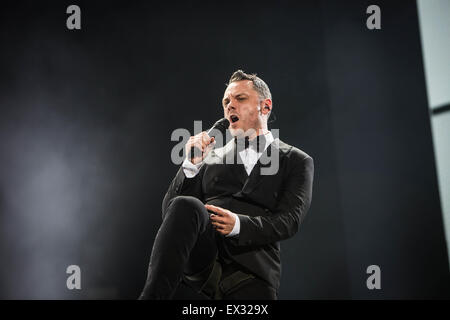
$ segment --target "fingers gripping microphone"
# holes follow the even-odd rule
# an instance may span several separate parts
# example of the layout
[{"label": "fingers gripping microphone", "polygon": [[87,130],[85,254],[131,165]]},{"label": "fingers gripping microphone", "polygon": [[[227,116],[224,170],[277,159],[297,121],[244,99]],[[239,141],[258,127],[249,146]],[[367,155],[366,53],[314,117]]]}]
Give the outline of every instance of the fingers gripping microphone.
[{"label": "fingers gripping microphone", "polygon": [[[207,131],[206,131],[209,136],[213,130],[217,130],[219,131],[224,135],[229,126],[230,123],[228,119],[224,118],[222,118],[215,122],[215,124]],[[197,156],[201,156],[202,152],[198,148],[194,147],[191,147],[190,155],[191,159]]]}]

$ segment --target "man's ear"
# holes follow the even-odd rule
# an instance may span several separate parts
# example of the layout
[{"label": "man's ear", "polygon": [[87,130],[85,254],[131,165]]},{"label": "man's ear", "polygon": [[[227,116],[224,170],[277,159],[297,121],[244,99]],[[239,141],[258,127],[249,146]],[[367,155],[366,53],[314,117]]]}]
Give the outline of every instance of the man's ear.
[{"label": "man's ear", "polygon": [[271,112],[272,106],[272,101],[269,99],[265,99],[264,102],[264,104],[262,112],[263,114],[267,114]]}]

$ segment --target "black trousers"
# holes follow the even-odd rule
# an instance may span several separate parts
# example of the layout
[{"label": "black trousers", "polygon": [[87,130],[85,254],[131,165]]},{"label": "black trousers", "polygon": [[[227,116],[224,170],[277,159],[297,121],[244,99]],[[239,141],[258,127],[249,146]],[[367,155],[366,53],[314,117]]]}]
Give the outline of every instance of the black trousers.
[{"label": "black trousers", "polygon": [[[147,280],[139,299],[146,299],[165,300],[173,298],[182,278],[183,273],[187,275],[192,275],[203,271],[210,266],[217,256],[225,254],[220,248],[221,235],[215,231],[210,221],[208,212],[201,201],[195,197],[185,196],[180,196],[172,199],[167,209],[164,219],[155,239],[150,259]],[[223,299],[276,299],[276,292],[260,279],[255,278],[243,284]]]}]

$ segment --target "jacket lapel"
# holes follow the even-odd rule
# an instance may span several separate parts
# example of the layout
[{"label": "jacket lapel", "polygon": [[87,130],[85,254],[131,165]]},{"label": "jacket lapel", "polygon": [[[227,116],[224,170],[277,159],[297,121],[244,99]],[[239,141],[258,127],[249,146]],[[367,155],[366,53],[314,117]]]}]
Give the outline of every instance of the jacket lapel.
[{"label": "jacket lapel", "polygon": [[280,151],[279,145],[280,141],[277,137],[268,147],[257,162],[254,167],[243,186],[242,193],[245,194],[250,194],[260,183],[266,179],[270,179],[271,175],[261,175],[261,169],[266,167],[270,167],[271,163],[266,161],[264,160],[265,164],[261,163],[261,159],[267,159],[267,158],[271,159],[270,157],[273,152],[278,153],[279,157],[279,164],[281,164],[281,157],[285,155]]},{"label": "jacket lapel", "polygon": [[[270,175],[261,175],[261,168],[270,167],[271,163],[267,161],[261,162],[261,159],[270,159],[271,153],[275,152],[278,153],[279,159],[279,166],[281,166],[282,159],[289,150],[287,145],[277,138],[272,143],[265,151],[255,165],[250,175],[248,177],[239,155],[236,151],[236,146],[233,139],[224,146],[224,147],[212,150],[211,154],[211,158],[209,161],[225,164],[230,167],[232,174],[239,179],[244,182],[242,190],[235,195],[240,197],[244,194],[249,194],[264,181],[274,176]],[[239,157],[240,163],[237,162],[237,157]]]},{"label": "jacket lapel", "polygon": [[[232,171],[231,174],[236,177],[238,177],[241,181],[245,181],[248,177],[239,155],[236,151],[236,146],[233,139],[224,146],[225,147],[211,150],[211,157],[218,163],[225,165]],[[239,162],[237,161],[239,156]]]}]

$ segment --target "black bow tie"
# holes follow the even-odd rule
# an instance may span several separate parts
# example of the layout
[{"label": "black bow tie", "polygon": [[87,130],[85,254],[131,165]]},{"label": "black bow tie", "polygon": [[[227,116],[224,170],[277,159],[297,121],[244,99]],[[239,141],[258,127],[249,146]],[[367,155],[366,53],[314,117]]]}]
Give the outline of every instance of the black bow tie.
[{"label": "black bow tie", "polygon": [[264,134],[262,134],[251,140],[250,141],[248,136],[247,135],[244,139],[235,137],[235,143],[238,147],[239,151],[243,150],[248,148],[253,149],[258,152],[263,152],[265,148],[266,142],[266,138]]}]

